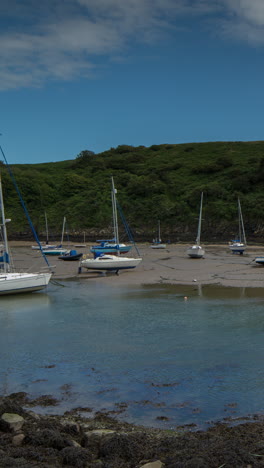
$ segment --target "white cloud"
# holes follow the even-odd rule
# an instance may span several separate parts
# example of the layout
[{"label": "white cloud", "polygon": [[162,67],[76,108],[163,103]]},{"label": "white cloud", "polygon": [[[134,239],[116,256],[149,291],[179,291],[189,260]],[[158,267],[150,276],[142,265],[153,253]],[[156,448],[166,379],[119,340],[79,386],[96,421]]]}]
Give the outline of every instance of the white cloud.
[{"label": "white cloud", "polygon": [[48,80],[69,80],[81,76],[88,76],[96,70],[97,57],[101,57],[103,61],[122,56],[129,48],[136,44],[154,44],[170,35],[173,30],[181,30],[186,19],[198,18],[201,24],[209,18],[214,26],[219,28],[219,33],[229,37],[234,37],[256,43],[264,42],[262,27],[264,23],[264,0],[63,0],[47,0],[40,2],[33,0],[0,0],[0,39],[1,43],[0,56],[0,90],[28,86],[40,86]]},{"label": "white cloud", "polygon": [[263,0],[224,0],[225,5],[229,14],[229,15],[222,23],[222,29],[224,33],[230,37],[233,37],[250,44],[264,44],[264,32],[263,28],[264,24],[264,4]]},{"label": "white cloud", "polygon": [[234,12],[241,21],[245,21],[253,26],[260,25],[261,27],[264,23],[264,4],[263,0],[227,0],[226,3],[230,10]]}]

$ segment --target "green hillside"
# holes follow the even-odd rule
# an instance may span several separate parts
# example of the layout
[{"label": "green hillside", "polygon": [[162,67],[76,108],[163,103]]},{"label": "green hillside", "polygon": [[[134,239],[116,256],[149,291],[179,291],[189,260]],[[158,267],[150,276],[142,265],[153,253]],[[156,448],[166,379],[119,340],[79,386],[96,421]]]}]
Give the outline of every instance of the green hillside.
[{"label": "green hillside", "polygon": [[[111,185],[110,176],[114,176],[118,200],[129,224],[133,230],[136,240],[151,240],[156,233],[157,222],[160,218],[163,240],[195,240],[201,191],[204,191],[204,203],[202,233],[202,240],[209,242],[217,240],[227,241],[237,234],[237,198],[240,197],[247,239],[261,241],[264,231],[264,141],[257,142],[226,142],[154,145],[150,147],[135,147],[122,145],[99,154],[84,150],[75,159],[56,163],[13,165],[12,170],[33,222],[39,234],[45,233],[45,224],[44,211],[47,213],[50,234],[59,237],[62,224],[63,216],[66,216],[70,234],[87,232],[87,239],[93,240],[101,235],[111,235]],[[2,175],[6,216],[12,218],[12,223],[8,226],[9,232],[12,236],[24,235],[29,232],[27,221],[21,207],[7,168],[3,164]]]}]

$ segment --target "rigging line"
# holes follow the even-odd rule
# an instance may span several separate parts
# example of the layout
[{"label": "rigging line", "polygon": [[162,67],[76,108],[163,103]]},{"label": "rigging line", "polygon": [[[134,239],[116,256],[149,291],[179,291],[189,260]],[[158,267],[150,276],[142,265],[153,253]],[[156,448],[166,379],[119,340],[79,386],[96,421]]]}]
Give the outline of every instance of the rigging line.
[{"label": "rigging line", "polygon": [[124,215],[121,207],[117,199],[116,200],[118,209],[126,231],[130,241],[133,243],[138,255],[140,256],[140,253],[134,240],[132,232],[128,224]]},{"label": "rigging line", "polygon": [[5,162],[10,176],[12,180],[21,203],[23,209],[25,213],[31,229],[33,234],[36,241],[39,246],[41,253],[45,261],[49,268],[51,268],[47,258],[43,251],[41,244],[39,240],[36,232],[28,212],[17,184],[14,176],[10,167],[8,163],[4,152],[1,145],[0,146],[0,150],[4,159]]}]

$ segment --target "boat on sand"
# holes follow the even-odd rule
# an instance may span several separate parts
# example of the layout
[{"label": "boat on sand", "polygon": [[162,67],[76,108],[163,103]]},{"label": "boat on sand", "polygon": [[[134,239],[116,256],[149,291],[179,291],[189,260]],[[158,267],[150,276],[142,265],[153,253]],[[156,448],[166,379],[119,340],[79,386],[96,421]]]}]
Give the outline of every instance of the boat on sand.
[{"label": "boat on sand", "polygon": [[52,275],[52,272],[39,272],[35,273],[31,272],[23,272],[17,271],[13,265],[11,265],[6,226],[11,220],[6,218],[3,200],[2,186],[1,177],[0,180],[0,193],[1,215],[1,229],[4,241],[0,261],[1,270],[0,268],[0,295],[4,295],[13,294],[33,292],[45,289],[47,287]]},{"label": "boat on sand", "polygon": [[201,258],[204,256],[205,252],[204,248],[200,245],[201,227],[202,216],[203,198],[203,193],[201,194],[200,207],[199,220],[198,225],[198,229],[197,236],[195,244],[187,249],[187,253],[189,257],[194,258]]}]

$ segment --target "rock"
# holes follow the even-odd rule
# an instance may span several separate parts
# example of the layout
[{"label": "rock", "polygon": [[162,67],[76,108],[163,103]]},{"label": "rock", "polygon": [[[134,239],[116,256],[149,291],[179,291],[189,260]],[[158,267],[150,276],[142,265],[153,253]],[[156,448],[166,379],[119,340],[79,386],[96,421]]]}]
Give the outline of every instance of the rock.
[{"label": "rock", "polygon": [[35,431],[27,435],[27,439],[30,444],[36,446],[42,446],[48,448],[53,448],[58,450],[62,450],[64,448],[68,445],[67,441],[61,433],[56,429],[55,430],[46,428],[47,429],[39,430]]},{"label": "rock", "polygon": [[141,432],[135,433],[117,432],[102,438],[100,446],[100,455],[98,458],[102,459],[111,460],[113,466],[122,466],[122,463],[129,462],[132,466],[136,466],[138,460],[142,460],[146,452],[147,448],[146,440]]},{"label": "rock", "polygon": [[73,439],[69,439],[71,440],[67,440],[68,445],[72,447],[81,448],[81,446],[78,442]]},{"label": "rock", "polygon": [[25,435],[22,433],[15,435],[12,439],[12,444],[16,446],[18,446],[22,445],[23,442],[25,438]]},{"label": "rock", "polygon": [[69,419],[62,419],[61,424],[64,428],[65,432],[72,434],[79,434],[80,432],[80,425],[74,421]]},{"label": "rock", "polygon": [[63,460],[63,464],[65,465],[69,465],[73,466],[77,468],[83,468],[84,466],[88,466],[88,463],[92,461],[92,457],[91,453],[87,450],[83,448],[79,448],[67,447],[61,450],[61,455]]},{"label": "rock", "polygon": [[100,460],[97,460],[93,461],[93,468],[103,468],[103,466],[104,466],[102,461]]},{"label": "rock", "polygon": [[40,415],[36,413],[31,410],[30,410],[26,412],[28,413],[27,414],[31,417],[37,421],[38,421],[42,418],[41,417]]},{"label": "rock", "polygon": [[85,432],[83,437],[82,444],[85,448],[87,448],[97,455],[97,458],[99,455],[100,448],[101,444],[101,441],[107,437],[111,436],[117,432],[109,429],[99,429],[97,430],[96,430]]},{"label": "rock", "polygon": [[107,435],[116,433],[116,431],[108,429],[97,429],[92,431],[86,432],[87,436],[92,436],[101,438]]},{"label": "rock", "polygon": [[17,431],[21,429],[24,423],[24,418],[21,416],[17,414],[11,413],[3,413],[1,417],[2,422],[4,422],[7,426],[10,431]]},{"label": "rock", "polygon": [[164,466],[164,464],[159,460],[158,460],[154,462],[150,462],[146,464],[140,466],[140,468],[163,468]]}]

